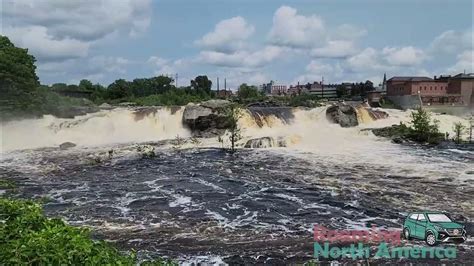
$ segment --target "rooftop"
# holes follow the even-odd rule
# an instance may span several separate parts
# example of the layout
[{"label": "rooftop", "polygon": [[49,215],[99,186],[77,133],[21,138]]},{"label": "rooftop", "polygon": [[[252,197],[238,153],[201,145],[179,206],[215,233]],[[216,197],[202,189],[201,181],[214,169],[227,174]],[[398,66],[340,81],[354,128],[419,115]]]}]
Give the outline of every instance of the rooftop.
[{"label": "rooftop", "polygon": [[404,81],[406,82],[410,81],[414,82],[427,81],[435,81],[431,78],[427,77],[407,76],[395,76],[391,78],[387,81]]}]

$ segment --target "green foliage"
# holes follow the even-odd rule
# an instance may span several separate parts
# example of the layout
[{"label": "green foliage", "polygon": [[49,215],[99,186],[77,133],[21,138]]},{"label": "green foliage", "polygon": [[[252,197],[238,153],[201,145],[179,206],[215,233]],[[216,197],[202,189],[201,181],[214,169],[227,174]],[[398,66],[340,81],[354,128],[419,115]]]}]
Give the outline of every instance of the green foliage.
[{"label": "green foliage", "polygon": [[319,106],[319,100],[320,100],[318,96],[306,93],[305,93],[298,95],[294,96],[289,99],[289,105],[294,107],[301,106],[313,108]]},{"label": "green foliage", "polygon": [[[236,151],[236,142],[240,140],[242,137],[240,128],[238,124],[238,120],[243,116],[243,108],[239,105],[235,103],[232,103],[224,108],[223,112],[225,118],[228,125],[228,136],[230,143],[230,152],[233,153]],[[223,145],[223,139],[221,138],[219,140]]]},{"label": "green foliage", "polygon": [[28,54],[28,50],[16,47],[10,41],[8,37],[0,35],[0,94],[4,93],[6,89],[11,89],[24,91],[26,92],[34,90],[39,84],[38,77],[36,76],[35,69],[36,69],[34,56]]},{"label": "green foliage", "polygon": [[459,145],[462,141],[462,135],[464,131],[467,128],[460,122],[458,122],[453,124],[453,130],[455,133],[455,140]]},{"label": "green foliage", "polygon": [[245,83],[244,83],[240,85],[239,88],[237,95],[241,100],[254,100],[252,101],[258,100],[262,100],[264,97],[264,95],[260,92],[256,86],[250,86]]},{"label": "green foliage", "polygon": [[118,79],[109,85],[107,89],[107,98],[110,99],[120,99],[130,97],[133,95],[132,87],[131,83],[123,79]]},{"label": "green foliage", "polygon": [[349,92],[346,86],[342,84],[341,84],[336,87],[336,93],[338,98],[343,98],[349,95]]},{"label": "green foliage", "polygon": [[202,75],[204,76],[198,76],[193,80],[191,80],[191,86],[194,90],[198,91],[202,91],[207,94],[209,95],[211,94],[212,82],[206,75]]},{"label": "green foliage", "polygon": [[417,110],[411,113],[411,128],[410,137],[414,140],[420,142],[437,142],[441,135],[439,132],[439,121],[435,120],[431,121],[431,116],[429,112],[422,108],[418,108]]},{"label": "green foliage", "polygon": [[366,96],[368,91],[372,91],[375,90],[373,83],[371,81],[367,80],[366,82],[354,83],[352,86],[351,95],[354,96]]},{"label": "green foliage", "polygon": [[[61,219],[51,219],[44,216],[40,205],[32,201],[14,200],[0,198],[0,261],[5,264],[14,265],[24,264],[31,265],[136,265],[138,262],[135,253],[127,255],[121,253],[104,241],[95,241],[91,239],[90,232],[86,229],[73,227],[66,224]],[[174,263],[160,260],[153,262],[156,265],[170,265]]]},{"label": "green foliage", "polygon": [[172,89],[162,94],[158,94],[152,95],[145,97],[129,99],[139,105],[150,106],[164,106],[181,105],[185,105],[191,102],[198,102],[208,100],[212,97],[206,94],[200,94],[199,92],[191,91],[184,89],[178,88],[180,89]]}]

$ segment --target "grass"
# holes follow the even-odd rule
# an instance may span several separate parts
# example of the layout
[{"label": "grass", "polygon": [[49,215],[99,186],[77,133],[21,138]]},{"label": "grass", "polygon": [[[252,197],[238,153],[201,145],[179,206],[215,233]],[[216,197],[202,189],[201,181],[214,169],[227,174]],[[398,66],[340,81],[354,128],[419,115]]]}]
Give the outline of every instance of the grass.
[{"label": "grass", "polygon": [[[93,240],[88,229],[70,226],[60,219],[52,219],[44,216],[41,205],[32,201],[0,198],[0,261],[6,265],[129,265],[135,265],[140,264],[134,251],[124,254],[106,242]],[[159,259],[161,260],[142,262],[143,265],[176,265],[176,263]]]}]

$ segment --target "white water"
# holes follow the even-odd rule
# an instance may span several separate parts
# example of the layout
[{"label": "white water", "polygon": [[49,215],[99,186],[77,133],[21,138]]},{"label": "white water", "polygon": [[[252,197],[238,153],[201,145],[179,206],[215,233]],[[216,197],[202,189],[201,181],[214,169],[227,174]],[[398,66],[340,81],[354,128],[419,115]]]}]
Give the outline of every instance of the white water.
[{"label": "white water", "polygon": [[85,146],[89,147],[117,143],[140,142],[153,141],[167,139],[173,139],[178,135],[181,137],[187,137],[191,134],[181,123],[183,108],[172,114],[171,110],[166,108],[158,109],[154,112],[142,113],[138,113],[133,110],[123,108],[119,109],[109,110],[77,117],[73,119],[62,119],[47,115],[40,119],[29,119],[9,122],[1,125],[2,146],[0,148],[1,151],[6,151],[37,148],[44,147],[58,147],[61,143],[68,142],[72,142],[80,146]]},{"label": "white water", "polygon": [[[135,143],[168,139],[174,139],[178,134],[181,138],[190,136],[190,131],[183,126],[182,121],[183,108],[173,113],[167,108],[138,112],[132,109],[120,108],[112,110],[107,110],[70,119],[61,119],[48,115],[40,119],[32,119],[10,122],[1,125],[2,152],[43,147],[56,147],[65,142],[72,142],[81,147],[101,146],[118,143]],[[362,123],[358,127],[350,128],[342,128],[337,124],[330,123],[326,118],[325,107],[321,107],[310,110],[297,109],[293,111],[294,117],[289,124],[272,115],[262,118],[263,126],[259,127],[253,117],[248,112],[239,121],[243,137],[241,144],[252,138],[266,137],[281,138],[285,139],[289,150],[295,150],[323,154],[329,159],[341,159],[340,155],[358,161],[383,161],[385,157],[400,153],[401,149],[398,145],[393,144],[386,140],[375,137],[368,131],[359,131],[364,128],[371,128],[382,127],[410,121],[409,111],[391,110],[383,109],[389,113],[389,118],[373,121],[366,115],[361,117]],[[455,122],[461,122],[467,126],[467,120],[454,116],[433,114],[434,118],[440,121],[440,132],[448,132],[453,136],[452,127]],[[216,139],[202,140],[202,146],[220,146]]]}]

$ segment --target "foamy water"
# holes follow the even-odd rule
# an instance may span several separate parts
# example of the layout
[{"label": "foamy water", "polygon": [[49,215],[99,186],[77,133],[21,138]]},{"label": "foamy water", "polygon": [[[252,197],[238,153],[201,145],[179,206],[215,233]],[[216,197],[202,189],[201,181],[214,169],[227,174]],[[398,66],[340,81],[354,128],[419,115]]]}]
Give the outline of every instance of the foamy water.
[{"label": "foamy water", "polygon": [[56,147],[65,142],[73,142],[79,146],[88,147],[117,143],[140,142],[152,141],[175,138],[177,134],[181,137],[187,137],[191,134],[182,124],[182,115],[184,108],[179,109],[174,113],[168,108],[159,108],[148,111],[141,111],[123,108],[101,111],[100,112],[79,116],[73,119],[61,119],[50,115],[46,115],[40,119],[27,119],[19,121],[12,121],[1,125],[2,129],[2,145],[1,150],[6,151],[37,148],[44,147]]}]

